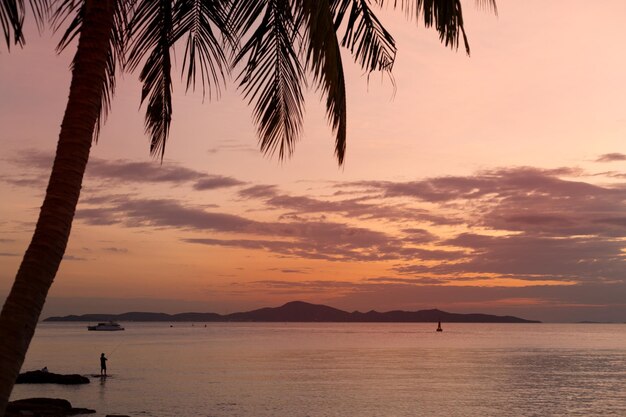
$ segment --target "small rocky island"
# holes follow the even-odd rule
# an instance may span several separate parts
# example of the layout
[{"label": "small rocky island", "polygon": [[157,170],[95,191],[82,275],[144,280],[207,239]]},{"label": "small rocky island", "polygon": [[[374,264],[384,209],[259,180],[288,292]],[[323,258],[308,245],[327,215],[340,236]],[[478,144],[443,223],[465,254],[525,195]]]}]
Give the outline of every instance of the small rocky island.
[{"label": "small rocky island", "polygon": [[88,377],[76,374],[71,374],[65,375],[39,370],[20,373],[16,381],[16,384],[53,384],[72,385],[87,384],[91,382]]}]

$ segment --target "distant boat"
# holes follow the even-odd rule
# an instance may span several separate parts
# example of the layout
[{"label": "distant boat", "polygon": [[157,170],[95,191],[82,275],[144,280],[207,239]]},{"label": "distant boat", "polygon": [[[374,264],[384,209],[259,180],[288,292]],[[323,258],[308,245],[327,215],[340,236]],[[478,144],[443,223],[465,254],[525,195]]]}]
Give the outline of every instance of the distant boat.
[{"label": "distant boat", "polygon": [[108,322],[101,322],[94,326],[89,326],[87,327],[89,331],[120,331],[125,329],[119,325],[121,324],[111,321]]},{"label": "distant boat", "polygon": [[442,332],[443,330],[441,326],[441,322],[439,320],[438,325],[438,326],[436,330],[438,332]]}]

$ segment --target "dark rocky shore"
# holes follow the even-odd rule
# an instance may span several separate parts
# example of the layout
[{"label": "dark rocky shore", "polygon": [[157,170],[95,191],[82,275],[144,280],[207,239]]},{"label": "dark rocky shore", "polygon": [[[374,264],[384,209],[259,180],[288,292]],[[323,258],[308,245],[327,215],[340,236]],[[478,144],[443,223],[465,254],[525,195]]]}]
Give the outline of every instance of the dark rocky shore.
[{"label": "dark rocky shore", "polygon": [[63,399],[43,398],[31,398],[8,402],[9,403],[4,417],[21,417],[25,416],[40,417],[62,417],[86,414],[92,414],[97,411],[85,408],[74,408],[69,401]]},{"label": "dark rocky shore", "polygon": [[[96,410],[85,408],[79,408],[73,407],[69,401],[63,399],[47,398],[28,398],[9,402],[6,412],[4,417],[22,417],[26,416],[35,417],[65,417],[97,413]],[[127,415],[113,414],[109,414],[105,417],[131,417]]]},{"label": "dark rocky shore", "polygon": [[[96,411],[88,408],[74,408],[69,401],[62,399],[41,397],[17,400],[9,402],[4,417],[21,417],[25,416],[36,417],[62,417],[97,413]],[[89,378],[76,374],[71,374],[67,375],[59,374],[39,370],[21,373],[16,381],[17,384],[56,384],[71,385],[86,384],[90,382]],[[105,417],[131,417],[127,415],[111,414]]]}]

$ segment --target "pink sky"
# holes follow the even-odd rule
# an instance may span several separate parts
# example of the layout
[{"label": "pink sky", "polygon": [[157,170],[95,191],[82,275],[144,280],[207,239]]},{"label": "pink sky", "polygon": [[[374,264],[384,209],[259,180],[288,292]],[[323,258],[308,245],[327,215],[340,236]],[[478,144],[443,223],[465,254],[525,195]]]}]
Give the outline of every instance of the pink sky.
[{"label": "pink sky", "polygon": [[[621,53],[626,31],[621,19],[626,13],[626,2],[604,0],[601,7],[589,1],[499,0],[499,17],[465,6],[466,23],[472,49],[471,58],[440,46],[436,33],[403,21],[402,15],[386,12],[379,14],[398,42],[399,54],[393,71],[397,90],[379,73],[368,77],[345,56],[348,85],[348,149],[345,167],[338,168],[333,157],[333,139],[316,92],[308,93],[304,135],[291,159],[282,163],[259,154],[250,110],[231,81],[220,100],[203,103],[200,94],[183,95],[183,83],[176,84],[172,132],[163,164],[149,158],[136,76],[126,73],[120,81],[108,122],[94,148],[66,257],[53,286],[44,315],[139,310],[177,312],[186,310],[229,312],[299,299],[351,310],[440,308],[451,311],[508,314],[543,320],[626,320],[626,170],[626,81],[626,54]],[[24,49],[3,53],[0,62],[0,121],[3,152],[0,176],[0,296],[8,291],[31,234],[46,183],[68,89],[70,52],[56,57],[49,32],[40,37],[33,30]]]}]

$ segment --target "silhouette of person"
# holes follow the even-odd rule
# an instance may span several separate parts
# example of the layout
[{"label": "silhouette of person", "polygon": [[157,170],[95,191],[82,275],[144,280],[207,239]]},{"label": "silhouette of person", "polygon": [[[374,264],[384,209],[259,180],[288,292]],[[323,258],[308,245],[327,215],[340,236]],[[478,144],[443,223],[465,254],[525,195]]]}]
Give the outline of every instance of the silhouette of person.
[{"label": "silhouette of person", "polygon": [[107,376],[107,368],[106,364],[107,358],[106,358],[104,353],[102,353],[100,357],[100,363],[101,371],[101,375]]}]

